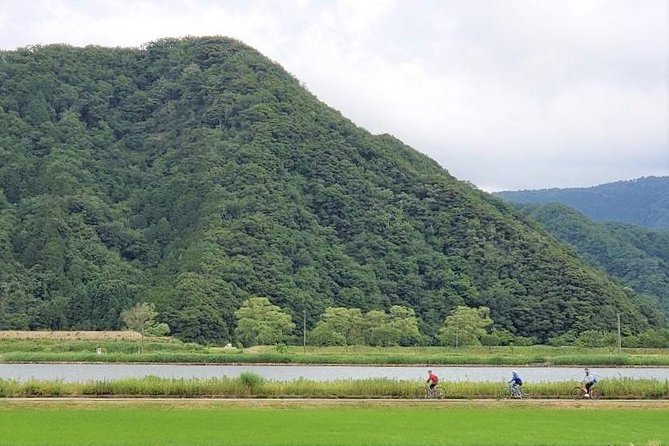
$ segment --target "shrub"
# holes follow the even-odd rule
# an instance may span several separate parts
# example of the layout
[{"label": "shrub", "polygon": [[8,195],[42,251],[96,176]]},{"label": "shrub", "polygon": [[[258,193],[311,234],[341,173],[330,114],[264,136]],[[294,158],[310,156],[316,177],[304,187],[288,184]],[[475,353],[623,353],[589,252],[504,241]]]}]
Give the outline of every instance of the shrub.
[{"label": "shrub", "polygon": [[239,380],[247,389],[254,390],[260,387],[265,381],[263,377],[255,373],[249,372],[244,372],[239,375]]},{"label": "shrub", "polygon": [[616,345],[616,337],[614,333],[609,332],[605,332],[593,330],[588,330],[581,333],[575,341],[576,345],[587,347],[610,347]]}]

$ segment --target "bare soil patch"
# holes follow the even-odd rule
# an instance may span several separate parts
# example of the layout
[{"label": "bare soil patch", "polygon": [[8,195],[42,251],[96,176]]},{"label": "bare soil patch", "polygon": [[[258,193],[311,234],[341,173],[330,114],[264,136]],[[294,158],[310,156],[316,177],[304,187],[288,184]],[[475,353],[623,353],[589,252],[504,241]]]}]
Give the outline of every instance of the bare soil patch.
[{"label": "bare soil patch", "polygon": [[491,400],[487,399],[473,400],[403,400],[381,399],[264,399],[200,398],[9,398],[0,400],[0,410],[9,410],[20,407],[27,408],[83,408],[141,406],[160,408],[212,408],[235,407],[276,408],[310,408],[333,407],[368,408],[388,407],[392,408],[415,407],[428,407],[432,409],[461,407],[488,408],[531,407],[542,408],[595,410],[600,409],[624,409],[669,410],[669,400],[603,400],[593,401],[542,399],[517,401],[513,400]]},{"label": "bare soil patch", "polygon": [[142,339],[140,333],[132,331],[23,331],[8,330],[4,331],[0,331],[0,339],[21,340],[37,339],[54,340],[122,340],[133,341]]}]

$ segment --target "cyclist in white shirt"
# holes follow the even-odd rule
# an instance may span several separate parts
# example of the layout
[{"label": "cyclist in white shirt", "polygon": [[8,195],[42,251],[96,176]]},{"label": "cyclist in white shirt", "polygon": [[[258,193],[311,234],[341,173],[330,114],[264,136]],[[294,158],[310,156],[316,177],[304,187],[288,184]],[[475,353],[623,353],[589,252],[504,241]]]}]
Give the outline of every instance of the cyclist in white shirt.
[{"label": "cyclist in white shirt", "polygon": [[585,384],[586,391],[584,395],[585,399],[591,397],[591,390],[597,383],[596,373],[591,372],[588,368],[584,368],[585,375],[581,382]]}]

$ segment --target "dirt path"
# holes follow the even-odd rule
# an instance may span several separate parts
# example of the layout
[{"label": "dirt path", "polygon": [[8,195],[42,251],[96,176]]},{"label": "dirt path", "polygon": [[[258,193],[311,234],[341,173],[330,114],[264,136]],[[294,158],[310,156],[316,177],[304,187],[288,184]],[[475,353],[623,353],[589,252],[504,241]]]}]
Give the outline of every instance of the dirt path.
[{"label": "dirt path", "polygon": [[473,407],[490,408],[519,407],[569,408],[580,409],[652,409],[669,410],[669,400],[600,400],[596,401],[580,400],[535,399],[525,400],[497,400],[487,399],[465,400],[413,400],[369,399],[269,399],[175,398],[0,398],[0,410],[8,410],[19,407],[25,408],[92,407],[152,406],[170,408],[211,408],[237,406],[265,408],[318,407],[344,407],[361,408],[384,407],[427,407],[436,408]]}]

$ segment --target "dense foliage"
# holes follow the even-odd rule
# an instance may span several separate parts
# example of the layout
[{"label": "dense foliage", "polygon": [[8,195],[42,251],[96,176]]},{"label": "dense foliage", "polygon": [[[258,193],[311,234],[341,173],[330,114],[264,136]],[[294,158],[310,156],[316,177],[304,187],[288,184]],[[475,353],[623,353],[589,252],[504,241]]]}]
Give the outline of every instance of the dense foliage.
[{"label": "dense foliage", "polygon": [[439,331],[439,340],[442,345],[451,345],[458,347],[461,345],[480,345],[482,337],[486,335],[486,328],[493,324],[489,315],[490,311],[488,307],[473,308],[469,308],[465,306],[459,306],[446,317],[443,327]]},{"label": "dense foliage", "polygon": [[282,343],[288,341],[295,327],[295,323],[292,322],[290,315],[284,312],[277,306],[271,304],[267,298],[253,297],[244,301],[239,309],[234,313],[237,320],[237,326],[235,330],[235,334],[242,344],[246,346],[261,344],[269,345]]},{"label": "dense foliage", "polygon": [[617,222],[637,225],[649,228],[662,229],[669,229],[669,177],[645,177],[633,180],[622,181],[586,188],[547,189],[497,192],[496,194],[504,199],[516,203],[535,204],[560,203],[579,211],[595,221]]},{"label": "dense foliage", "polygon": [[570,332],[614,329],[617,313],[625,313],[623,330],[628,335],[666,324],[661,313],[650,303],[587,265],[506,204],[454,179],[436,163],[388,135],[372,136],[317,100],[280,67],[240,42],[224,38],[164,39],[137,49],[56,46],[34,47],[0,53],[0,328],[118,329],[121,311],[141,301],[155,304],[158,322],[165,322],[182,339],[216,343],[235,341],[235,312],[249,297],[266,297],[298,322],[305,313],[309,331],[329,306],[388,312],[393,304],[414,309],[422,335],[432,344],[447,314],[459,305],[488,307],[496,329],[542,341]]},{"label": "dense foliage", "polygon": [[309,343],[322,346],[347,345],[369,345],[373,346],[414,345],[422,342],[422,337],[419,331],[418,322],[414,311],[410,308],[397,305],[393,305],[388,313],[378,310],[371,310],[364,314],[359,308],[352,308],[332,307],[326,308],[324,313],[314,328],[309,334]]},{"label": "dense foliage", "polygon": [[533,205],[520,206],[528,215],[537,221],[555,237],[572,245],[589,264],[605,271],[639,293],[644,293],[656,299],[667,314],[669,314],[669,232],[649,229],[618,223],[594,223],[578,212],[563,205],[549,204],[541,206]]}]

